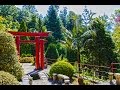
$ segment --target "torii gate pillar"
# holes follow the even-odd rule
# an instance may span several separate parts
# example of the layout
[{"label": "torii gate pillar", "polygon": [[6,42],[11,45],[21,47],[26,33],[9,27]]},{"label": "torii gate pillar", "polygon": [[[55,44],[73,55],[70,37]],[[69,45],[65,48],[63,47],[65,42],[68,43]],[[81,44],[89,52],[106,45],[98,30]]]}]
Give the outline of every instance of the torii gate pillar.
[{"label": "torii gate pillar", "polygon": [[36,64],[35,62],[35,68],[38,69],[40,68],[39,61],[40,61],[39,54],[39,48],[40,50],[39,45],[39,37],[36,36],[35,38],[36,44],[36,60],[35,58],[36,62],[35,60]]},{"label": "torii gate pillar", "polygon": [[42,60],[39,60],[40,62],[39,61],[41,69],[44,69],[44,40],[42,39],[40,39],[40,59]]},{"label": "torii gate pillar", "polygon": [[[15,42],[16,41],[17,53],[19,57],[20,55],[20,36],[16,36]],[[19,60],[20,60],[20,59],[19,58]]]}]

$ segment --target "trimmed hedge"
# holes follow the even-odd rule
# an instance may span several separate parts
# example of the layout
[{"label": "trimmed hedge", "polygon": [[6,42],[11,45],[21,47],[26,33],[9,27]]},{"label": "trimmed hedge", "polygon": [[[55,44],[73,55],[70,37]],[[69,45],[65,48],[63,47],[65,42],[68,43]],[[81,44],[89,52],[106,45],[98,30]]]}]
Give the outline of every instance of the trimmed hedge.
[{"label": "trimmed hedge", "polygon": [[18,80],[21,80],[23,73],[23,69],[19,62],[18,61],[17,51],[14,38],[13,37],[10,33],[4,32],[0,32],[0,70],[3,71],[9,72],[9,73],[14,75]]},{"label": "trimmed hedge", "polygon": [[33,57],[33,55],[29,54],[22,54],[21,57]]},{"label": "trimmed hedge", "polygon": [[52,76],[53,74],[54,73],[66,75],[70,77],[72,77],[75,71],[73,66],[68,62],[67,62],[64,60],[60,61],[55,62],[57,63],[52,64],[51,69],[50,67],[49,75]]},{"label": "trimmed hedge", "polygon": [[21,63],[34,63],[34,57],[21,57],[20,60]]},{"label": "trimmed hedge", "polygon": [[4,71],[0,71],[0,85],[20,85],[19,81],[14,77],[16,76],[13,76],[13,75],[9,73]]}]

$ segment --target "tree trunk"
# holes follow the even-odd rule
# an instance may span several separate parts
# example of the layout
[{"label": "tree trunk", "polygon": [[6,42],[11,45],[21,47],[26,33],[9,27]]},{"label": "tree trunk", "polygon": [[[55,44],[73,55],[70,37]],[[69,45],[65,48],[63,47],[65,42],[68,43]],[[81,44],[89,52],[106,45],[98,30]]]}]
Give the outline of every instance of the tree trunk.
[{"label": "tree trunk", "polygon": [[80,74],[80,48],[78,46],[77,54],[78,66],[78,71]]}]

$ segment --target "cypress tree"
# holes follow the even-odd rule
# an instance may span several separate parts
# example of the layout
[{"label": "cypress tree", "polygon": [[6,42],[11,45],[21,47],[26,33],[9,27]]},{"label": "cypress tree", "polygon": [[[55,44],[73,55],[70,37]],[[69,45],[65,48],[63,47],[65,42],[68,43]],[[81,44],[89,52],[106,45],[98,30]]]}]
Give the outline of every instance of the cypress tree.
[{"label": "cypress tree", "polygon": [[49,8],[47,16],[48,19],[47,20],[46,26],[48,31],[52,31],[54,33],[52,34],[56,40],[60,40],[64,38],[63,37],[61,29],[61,25],[60,20],[57,13],[58,7],[57,9],[55,5],[51,5]]}]

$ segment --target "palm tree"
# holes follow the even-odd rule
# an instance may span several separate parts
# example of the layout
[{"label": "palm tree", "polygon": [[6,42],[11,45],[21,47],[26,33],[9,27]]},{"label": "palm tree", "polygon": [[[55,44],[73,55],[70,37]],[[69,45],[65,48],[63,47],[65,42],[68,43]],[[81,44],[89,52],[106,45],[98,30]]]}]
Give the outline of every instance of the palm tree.
[{"label": "palm tree", "polygon": [[78,68],[79,66],[78,70],[80,73],[80,64],[81,62],[80,57],[81,49],[84,47],[88,46],[90,42],[94,42],[95,34],[96,33],[92,30],[88,30],[86,31],[81,28],[80,29],[80,24],[78,24],[78,20],[77,15],[72,18],[75,20],[75,25],[72,31],[68,31],[68,30],[64,28],[63,31],[63,33],[65,37],[65,41],[64,42],[68,48],[74,49],[77,50],[77,54]]}]

